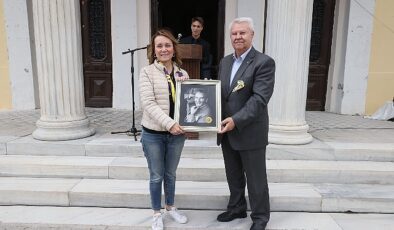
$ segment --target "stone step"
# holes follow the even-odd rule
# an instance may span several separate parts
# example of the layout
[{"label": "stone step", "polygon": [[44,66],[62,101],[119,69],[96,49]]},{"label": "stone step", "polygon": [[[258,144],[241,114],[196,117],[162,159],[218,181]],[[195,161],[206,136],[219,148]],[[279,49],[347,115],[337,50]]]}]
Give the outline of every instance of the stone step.
[{"label": "stone step", "polygon": [[[0,157],[0,176],[5,176],[48,177],[122,179],[140,180],[149,178],[146,160],[144,157],[98,157],[76,156],[34,156],[12,155],[4,155]],[[293,160],[267,160],[267,169],[269,182],[289,183],[343,183],[366,184],[394,184],[394,162],[347,161],[315,161]],[[178,168],[177,175],[177,180],[206,181],[226,181],[223,159],[198,159],[182,157]]]},{"label": "stone step", "polygon": [[[38,205],[42,206],[109,207],[149,208],[150,204],[149,193],[149,183],[145,180],[88,179],[31,178],[13,177],[0,177],[0,205]],[[357,212],[380,213],[394,213],[394,185],[337,184],[277,183],[270,183],[270,201],[272,211],[332,212]],[[226,206],[229,194],[226,182],[211,182],[177,181],[176,204],[181,209],[223,210]]]},{"label": "stone step", "polygon": [[[51,142],[35,140],[30,136],[25,137],[0,140],[0,155],[56,155],[63,156],[67,155],[80,156],[105,156],[109,157],[126,156],[131,156],[138,157],[143,156],[141,145],[139,141],[134,141],[132,137],[125,135],[116,135],[104,134],[77,140],[55,142]],[[282,160],[324,160],[375,161],[394,162],[394,143],[368,143],[324,142],[315,139],[312,143],[305,145],[276,145],[270,144],[267,148],[267,159]],[[222,158],[221,149],[216,144],[216,139],[215,135],[201,133],[201,140],[186,140],[183,156],[193,158]]]},{"label": "stone step", "polygon": [[[42,230],[69,229],[87,230],[94,229],[110,230],[114,229],[119,230],[146,230],[150,229],[152,211],[147,209],[112,208],[80,207],[12,206],[2,206],[0,209],[0,229],[12,229],[21,230],[38,229]],[[394,214],[353,214],[331,213],[274,212],[273,212],[269,223],[266,230],[293,230],[297,229],[310,230],[368,230],[372,229],[387,230],[392,230],[394,223]],[[164,221],[165,229],[170,230],[226,230],[230,229],[235,230],[249,230],[251,223],[250,218],[239,219],[225,223],[216,222],[216,217],[221,211],[193,210],[180,210],[188,216],[189,221],[185,224],[178,224],[173,221],[170,216],[164,214]]]}]

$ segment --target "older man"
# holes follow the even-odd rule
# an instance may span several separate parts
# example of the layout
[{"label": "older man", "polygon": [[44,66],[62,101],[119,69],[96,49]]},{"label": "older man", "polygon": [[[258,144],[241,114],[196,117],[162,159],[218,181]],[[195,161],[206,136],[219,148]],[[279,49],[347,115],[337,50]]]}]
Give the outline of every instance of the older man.
[{"label": "older man", "polygon": [[221,80],[222,112],[223,117],[221,130],[218,135],[218,144],[221,143],[230,195],[227,211],[218,216],[217,220],[221,222],[227,222],[237,218],[245,218],[247,207],[245,196],[245,187],[247,183],[249,200],[251,209],[251,218],[253,222],[250,230],[264,230],[270,217],[269,195],[266,172],[266,146],[268,142],[268,118],[267,105],[273,92],[275,71],[275,63],[272,58],[254,49],[252,45],[254,33],[253,22],[251,18],[236,18],[230,25],[230,36],[232,45],[234,49],[234,53],[223,58],[219,67],[219,79]]}]

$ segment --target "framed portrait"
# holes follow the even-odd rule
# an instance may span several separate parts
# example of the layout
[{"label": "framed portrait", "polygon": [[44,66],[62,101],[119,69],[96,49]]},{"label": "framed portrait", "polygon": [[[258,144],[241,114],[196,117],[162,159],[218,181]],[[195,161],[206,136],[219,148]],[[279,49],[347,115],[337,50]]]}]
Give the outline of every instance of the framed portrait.
[{"label": "framed portrait", "polygon": [[196,80],[188,80],[181,82],[177,82],[176,89],[176,99],[174,116],[175,120],[183,127],[185,131],[194,131],[198,132],[209,131],[213,131],[217,132],[220,128],[221,116],[221,95],[220,91],[221,89],[219,80]]}]

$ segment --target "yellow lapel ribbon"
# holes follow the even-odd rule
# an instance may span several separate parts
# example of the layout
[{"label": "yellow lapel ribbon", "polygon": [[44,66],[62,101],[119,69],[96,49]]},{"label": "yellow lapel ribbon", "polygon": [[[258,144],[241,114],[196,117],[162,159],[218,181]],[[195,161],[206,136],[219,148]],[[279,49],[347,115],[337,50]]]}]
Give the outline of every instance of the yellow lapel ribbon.
[{"label": "yellow lapel ribbon", "polygon": [[175,103],[176,93],[174,82],[172,80],[170,75],[165,68],[164,73],[165,71],[165,75],[167,79],[168,83],[170,83],[171,94],[173,102]]}]

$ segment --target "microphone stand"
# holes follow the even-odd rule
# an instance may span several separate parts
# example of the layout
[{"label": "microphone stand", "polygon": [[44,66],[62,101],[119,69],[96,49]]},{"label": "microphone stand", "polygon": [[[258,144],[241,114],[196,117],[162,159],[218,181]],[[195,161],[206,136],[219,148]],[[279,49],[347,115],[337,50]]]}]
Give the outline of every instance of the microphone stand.
[{"label": "microphone stand", "polygon": [[134,89],[134,52],[139,50],[146,49],[147,49],[147,46],[143,47],[142,47],[131,50],[129,49],[126,51],[122,52],[122,56],[123,55],[130,53],[131,59],[131,77],[132,97],[132,128],[131,126],[130,130],[122,131],[111,132],[111,134],[114,134],[125,133],[129,135],[133,135],[136,142],[137,140],[137,136],[141,131],[142,130],[137,130],[135,126],[135,108]]}]

